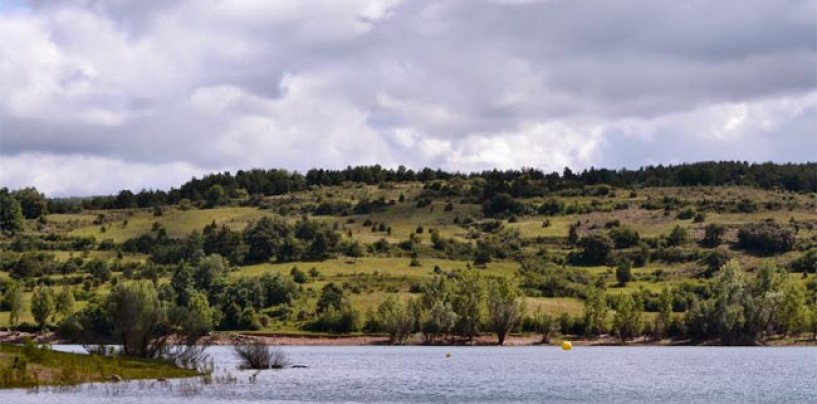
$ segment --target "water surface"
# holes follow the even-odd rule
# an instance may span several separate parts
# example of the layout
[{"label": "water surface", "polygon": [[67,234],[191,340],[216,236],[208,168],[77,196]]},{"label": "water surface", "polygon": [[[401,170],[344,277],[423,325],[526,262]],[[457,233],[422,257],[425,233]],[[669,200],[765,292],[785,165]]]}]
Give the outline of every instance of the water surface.
[{"label": "water surface", "polygon": [[[156,383],[135,382],[87,386],[71,391],[34,393],[18,390],[0,392],[0,403],[44,403],[81,404],[142,403],[159,404],[186,401],[201,403],[261,403],[282,402],[349,403],[414,403],[435,402],[456,403],[629,402],[700,403],[719,402],[745,403],[750,402],[817,402],[817,349],[798,347],[774,348],[654,347],[578,347],[568,353],[552,347],[284,347],[294,363],[308,365],[305,369],[270,370],[261,372],[253,384],[249,379],[254,371],[236,371],[237,363],[229,347],[214,347],[209,350],[222,376],[228,372],[236,378],[236,383],[202,385],[198,380],[172,381],[170,386],[161,387]],[[71,351],[78,347],[60,347]]]}]

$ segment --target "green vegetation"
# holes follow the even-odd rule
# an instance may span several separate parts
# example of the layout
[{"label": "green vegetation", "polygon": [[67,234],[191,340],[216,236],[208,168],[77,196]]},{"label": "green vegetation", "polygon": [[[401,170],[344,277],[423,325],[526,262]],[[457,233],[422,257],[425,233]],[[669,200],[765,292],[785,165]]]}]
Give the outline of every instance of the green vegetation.
[{"label": "green vegetation", "polygon": [[703,163],[672,167],[650,167],[640,171],[593,170],[547,174],[533,170],[463,174],[361,166],[338,171],[312,170],[305,175],[279,170],[255,170],[209,175],[168,191],[123,191],[114,196],[51,201],[33,189],[0,192],[3,235],[0,239],[0,325],[27,331],[54,330],[63,339],[74,341],[104,340],[124,343],[126,356],[165,358],[165,343],[173,334],[191,343],[211,330],[388,335],[394,344],[409,343],[417,333],[428,344],[472,341],[490,333],[502,344],[509,334],[536,333],[546,342],[558,334],[620,341],[667,339],[742,344],[808,340],[817,303],[817,168],[813,165],[747,165],[740,163]]},{"label": "green vegetation", "polygon": [[197,371],[180,368],[171,363],[161,361],[77,354],[54,351],[45,346],[37,346],[29,341],[24,346],[0,345],[0,388],[29,388],[47,385],[68,386],[75,386],[81,383],[120,380],[190,377],[198,375]]}]

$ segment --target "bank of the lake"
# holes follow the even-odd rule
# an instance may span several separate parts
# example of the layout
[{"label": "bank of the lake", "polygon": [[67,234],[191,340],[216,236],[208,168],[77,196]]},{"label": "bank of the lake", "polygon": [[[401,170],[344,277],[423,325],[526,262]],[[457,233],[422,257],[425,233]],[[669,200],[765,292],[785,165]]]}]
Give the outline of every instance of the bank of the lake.
[{"label": "bank of the lake", "polygon": [[44,386],[73,386],[83,383],[147,379],[163,379],[192,377],[197,375],[197,371],[180,368],[170,363],[162,361],[127,358],[116,358],[59,351],[46,346],[42,348],[32,344],[22,346],[18,345],[0,344],[0,388],[34,388]]}]

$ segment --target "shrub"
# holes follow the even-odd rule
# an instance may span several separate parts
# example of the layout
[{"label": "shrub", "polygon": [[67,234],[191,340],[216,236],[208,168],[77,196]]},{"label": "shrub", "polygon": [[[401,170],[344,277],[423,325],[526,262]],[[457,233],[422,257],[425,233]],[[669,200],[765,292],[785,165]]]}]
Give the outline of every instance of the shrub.
[{"label": "shrub", "polygon": [[258,341],[238,344],[234,346],[234,352],[240,362],[239,369],[254,369],[258,370],[265,369],[280,369],[288,366],[290,362],[286,353],[279,349],[267,346]]},{"label": "shrub", "polygon": [[760,223],[748,224],[741,227],[738,232],[738,245],[745,250],[765,255],[772,255],[789,251],[793,249],[795,242],[795,237],[794,233],[791,229],[772,222],[764,222]]},{"label": "shrub", "polygon": [[798,258],[792,261],[790,264],[791,269],[794,271],[806,273],[817,273],[817,248],[812,248],[806,252]]},{"label": "shrub", "polygon": [[593,234],[580,238],[577,244],[580,249],[581,249],[580,258],[582,262],[588,265],[601,265],[607,263],[613,248],[613,242],[609,237],[603,234]]},{"label": "shrub", "polygon": [[712,248],[716,247],[722,243],[722,239],[726,232],[726,226],[720,224],[712,223],[705,227],[705,234],[701,244],[707,247]]},{"label": "shrub", "polygon": [[610,237],[613,241],[616,248],[620,249],[632,247],[637,245],[640,240],[640,236],[638,232],[631,228],[626,226],[621,226],[613,229],[609,232]]},{"label": "shrub", "polygon": [[677,218],[680,220],[687,220],[692,219],[696,216],[697,212],[695,208],[693,207],[687,207],[683,209],[677,214]]}]

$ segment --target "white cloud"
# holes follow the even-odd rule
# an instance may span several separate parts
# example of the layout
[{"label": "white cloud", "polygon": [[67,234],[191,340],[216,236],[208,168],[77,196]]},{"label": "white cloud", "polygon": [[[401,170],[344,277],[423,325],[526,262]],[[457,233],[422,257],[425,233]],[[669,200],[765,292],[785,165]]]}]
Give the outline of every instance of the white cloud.
[{"label": "white cloud", "polygon": [[[459,171],[528,166],[558,171],[563,167],[622,166],[707,159],[815,160],[811,147],[817,140],[817,38],[814,34],[817,6],[813,1],[752,0],[731,6],[698,0],[667,4],[644,0],[593,3],[588,0],[417,0],[315,0],[270,2],[257,0],[83,0],[74,2],[31,0],[28,10],[0,10],[0,147],[2,186],[34,185],[57,194],[110,192],[111,187],[154,187],[174,184],[159,169],[168,168],[188,174],[261,166],[300,169],[366,164],[432,166]],[[147,174],[122,178],[117,170]],[[723,12],[739,6],[741,13]]]}]

